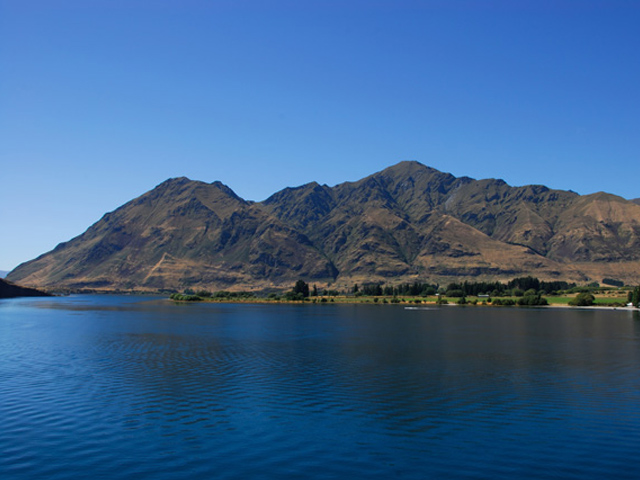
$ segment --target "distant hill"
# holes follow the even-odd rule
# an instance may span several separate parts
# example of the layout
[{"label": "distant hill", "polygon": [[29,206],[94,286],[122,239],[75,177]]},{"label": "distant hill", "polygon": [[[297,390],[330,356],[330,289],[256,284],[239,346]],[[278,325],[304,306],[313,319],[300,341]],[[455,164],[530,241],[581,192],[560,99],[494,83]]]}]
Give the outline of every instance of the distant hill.
[{"label": "distant hill", "polygon": [[11,283],[4,280],[0,279],[0,298],[30,297],[39,296],[49,296],[49,294],[32,288],[28,288],[19,286]]},{"label": "distant hill", "polygon": [[218,289],[289,286],[299,278],[319,284],[360,282],[447,281],[469,278],[504,279],[531,274],[543,279],[560,279],[582,282],[612,278],[629,283],[640,283],[640,206],[615,195],[600,193],[585,196],[537,185],[510,187],[503,180],[459,178],[415,162],[403,162],[355,182],[346,182],[333,187],[311,183],[298,187],[284,189],[260,203],[245,201],[220,182],[208,184],[183,178],[171,179],[108,214],[81,235],[30,262],[21,265],[9,274],[8,279],[39,287],[146,290],[196,288]]},{"label": "distant hill", "polygon": [[0,270],[0,278],[5,278],[9,272],[9,271]]},{"label": "distant hill", "polygon": [[629,200],[632,202],[638,205],[640,205],[640,198],[636,198],[636,199]]}]

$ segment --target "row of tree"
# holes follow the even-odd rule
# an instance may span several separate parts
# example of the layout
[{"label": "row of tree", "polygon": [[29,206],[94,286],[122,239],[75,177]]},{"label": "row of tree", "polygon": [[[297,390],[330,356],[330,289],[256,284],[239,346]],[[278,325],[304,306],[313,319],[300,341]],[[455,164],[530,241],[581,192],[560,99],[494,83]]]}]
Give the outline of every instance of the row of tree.
[{"label": "row of tree", "polygon": [[[498,282],[473,282],[467,281],[459,283],[451,283],[444,287],[437,284],[422,282],[405,283],[397,285],[386,285],[382,283],[375,283],[359,285],[355,284],[352,288],[350,293],[357,296],[387,296],[391,297],[404,296],[430,296],[438,294],[459,298],[469,296],[489,295],[494,297],[507,296],[515,296],[519,297],[546,294],[555,294],[561,291],[576,288],[576,284],[563,281],[543,281],[531,276],[516,278],[506,283]],[[315,285],[311,288],[304,280],[298,280],[289,294],[304,298],[322,295],[338,295],[339,291],[331,290],[325,290],[320,293]]]},{"label": "row of tree", "polygon": [[[400,296],[427,296],[439,293],[445,296],[460,298],[459,303],[466,303],[465,296],[488,296],[492,297],[509,296],[519,297],[517,301],[510,301],[519,305],[544,305],[548,302],[541,295],[558,293],[558,291],[576,289],[574,284],[560,281],[546,282],[533,277],[520,277],[506,283],[496,282],[473,282],[451,283],[445,288],[435,284],[416,282],[392,286],[381,284],[367,284],[360,286],[355,284],[352,289],[352,293],[357,296],[363,295],[376,297],[385,296],[396,298]],[[175,293],[171,295],[172,299],[182,301],[198,301],[206,298],[221,299],[247,298],[255,295],[250,292],[235,292],[221,291],[213,293],[203,290],[194,292],[185,290],[183,294]],[[340,292],[326,289],[320,292],[314,284],[312,288],[304,280],[299,279],[291,290],[281,296],[286,300],[303,300],[311,296],[316,297],[320,295],[329,296],[336,296]],[[579,306],[594,305],[595,298],[591,292],[580,292],[569,304]],[[628,292],[627,302],[640,308],[640,285]],[[503,305],[510,304],[508,299],[489,299],[487,301],[497,305]],[[279,296],[275,294],[271,294],[270,298]]]},{"label": "row of tree", "polygon": [[565,281],[542,281],[534,277],[529,276],[516,278],[506,283],[497,281],[491,282],[473,282],[467,281],[459,283],[450,283],[445,287],[435,284],[417,282],[401,284],[396,286],[386,286],[382,284],[367,284],[360,286],[356,284],[353,288],[353,293],[371,296],[427,296],[441,294],[452,297],[460,297],[486,295],[495,296],[524,296],[528,292],[533,291],[537,294],[555,294],[563,290],[568,290],[576,287],[576,283],[569,283]]},{"label": "row of tree", "polygon": [[[543,294],[555,294],[563,290],[567,290],[576,287],[575,283],[570,283],[563,281],[543,281],[531,276],[516,278],[506,283],[497,281],[493,282],[471,282],[467,281],[460,283],[452,283],[448,285],[445,292],[448,296],[477,296],[481,295],[502,296],[512,295],[515,296],[523,296],[528,292],[532,291]],[[448,295],[453,291],[454,295]]]},{"label": "row of tree", "polygon": [[394,286],[379,284],[365,284],[360,287],[356,283],[353,288],[353,293],[368,296],[422,296],[435,295],[438,291],[439,286],[435,284],[424,283],[419,282],[407,283]]}]

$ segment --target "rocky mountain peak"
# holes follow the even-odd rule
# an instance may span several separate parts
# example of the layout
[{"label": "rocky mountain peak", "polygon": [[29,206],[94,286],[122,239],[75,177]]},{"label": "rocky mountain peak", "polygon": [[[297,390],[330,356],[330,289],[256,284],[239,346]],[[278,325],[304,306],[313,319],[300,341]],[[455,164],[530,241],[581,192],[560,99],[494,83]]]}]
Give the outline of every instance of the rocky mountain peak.
[{"label": "rocky mountain peak", "polygon": [[182,289],[190,286],[211,289],[265,288],[289,285],[300,277],[320,283],[351,282],[395,282],[419,280],[441,282],[463,278],[507,279],[520,275],[534,275],[540,278],[580,281],[605,277],[640,283],[640,205],[606,193],[582,196],[570,191],[553,190],[539,184],[512,188],[502,180],[456,177],[414,161],[404,161],[354,182],[347,182],[331,187],[313,182],[276,192],[263,202],[247,202],[220,181],[206,183],[182,177],[170,179],[105,216],[80,235],[12,271],[9,280],[34,287],[113,289]]}]

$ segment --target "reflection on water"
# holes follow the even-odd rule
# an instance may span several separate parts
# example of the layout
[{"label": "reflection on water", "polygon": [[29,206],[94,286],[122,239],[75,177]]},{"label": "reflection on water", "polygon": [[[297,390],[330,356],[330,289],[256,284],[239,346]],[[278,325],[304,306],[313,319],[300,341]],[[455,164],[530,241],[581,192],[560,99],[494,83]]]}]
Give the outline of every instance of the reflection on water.
[{"label": "reflection on water", "polygon": [[640,446],[640,382],[637,372],[640,356],[640,320],[635,312],[455,307],[408,310],[400,306],[278,305],[176,305],[159,298],[85,296],[4,301],[0,303],[0,472],[2,478],[62,478],[102,475],[109,478],[243,478],[250,477],[301,478],[371,477],[376,478],[501,478],[554,476],[562,478],[636,478],[634,457]]}]

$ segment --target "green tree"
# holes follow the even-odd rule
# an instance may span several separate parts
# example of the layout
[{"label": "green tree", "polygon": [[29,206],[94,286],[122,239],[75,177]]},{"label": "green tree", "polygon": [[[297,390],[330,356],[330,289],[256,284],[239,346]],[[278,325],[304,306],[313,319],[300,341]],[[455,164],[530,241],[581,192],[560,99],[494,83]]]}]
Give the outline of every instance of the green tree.
[{"label": "green tree", "polygon": [[298,280],[295,285],[292,292],[295,294],[301,294],[303,298],[305,298],[309,297],[309,285],[305,282],[302,280]]},{"label": "green tree", "polygon": [[423,296],[431,296],[436,295],[437,291],[436,290],[433,286],[429,286],[424,288],[421,294]]},{"label": "green tree", "polygon": [[459,298],[464,297],[464,291],[461,289],[450,289],[446,291],[446,296],[449,297]]},{"label": "green tree", "polygon": [[524,306],[539,306],[548,305],[547,300],[543,297],[539,295],[525,295],[517,300],[517,305]]},{"label": "green tree", "polygon": [[573,299],[569,302],[569,305],[576,306],[590,306],[594,304],[596,298],[592,294],[587,292],[584,292],[579,294]]},{"label": "green tree", "polygon": [[638,286],[633,289],[633,291],[629,292],[629,298],[628,296],[629,302],[631,302],[634,306],[638,307],[640,304],[640,286]]}]

